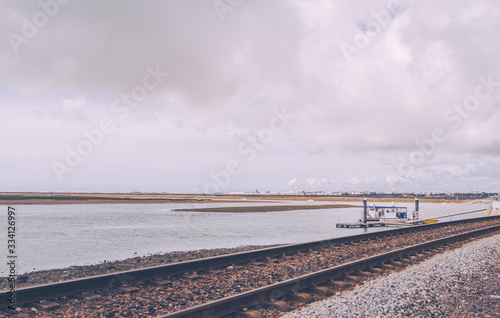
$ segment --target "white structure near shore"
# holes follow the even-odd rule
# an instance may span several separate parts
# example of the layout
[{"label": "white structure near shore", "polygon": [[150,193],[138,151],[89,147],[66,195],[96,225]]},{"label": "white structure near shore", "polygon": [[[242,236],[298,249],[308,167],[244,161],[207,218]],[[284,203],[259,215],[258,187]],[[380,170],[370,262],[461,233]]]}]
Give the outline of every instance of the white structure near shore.
[{"label": "white structure near shore", "polygon": [[492,206],[488,208],[486,212],[485,211],[485,216],[494,215],[500,215],[500,201],[493,201],[492,204]]}]

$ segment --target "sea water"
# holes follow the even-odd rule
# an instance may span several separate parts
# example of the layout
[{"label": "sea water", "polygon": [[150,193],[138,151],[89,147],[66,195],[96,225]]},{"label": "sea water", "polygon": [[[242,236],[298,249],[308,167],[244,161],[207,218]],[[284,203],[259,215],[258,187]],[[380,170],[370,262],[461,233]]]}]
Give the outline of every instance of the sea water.
[{"label": "sea water", "polygon": [[[154,204],[100,204],[78,205],[16,205],[16,246],[18,274],[34,271],[90,264],[158,253],[204,249],[235,247],[245,245],[260,245],[296,243],[390,229],[388,228],[348,229],[336,228],[337,222],[356,222],[360,216],[360,208],[347,208],[256,213],[179,212],[171,210],[183,208],[239,206],[244,205],[277,205],[329,204],[333,202],[261,202],[241,201],[204,204],[182,203]],[[437,204],[428,204],[422,203],[421,210],[431,210],[433,214],[426,217],[482,208],[486,205],[455,206],[450,208]],[[7,220],[1,230],[0,235],[7,237]],[[7,266],[0,266],[0,276],[6,276]],[[457,216],[453,219],[479,216],[483,213],[472,215]],[[406,203],[397,205],[407,206],[411,212],[414,205]],[[361,205],[360,201],[351,203]],[[0,208],[7,210],[6,205]]]}]

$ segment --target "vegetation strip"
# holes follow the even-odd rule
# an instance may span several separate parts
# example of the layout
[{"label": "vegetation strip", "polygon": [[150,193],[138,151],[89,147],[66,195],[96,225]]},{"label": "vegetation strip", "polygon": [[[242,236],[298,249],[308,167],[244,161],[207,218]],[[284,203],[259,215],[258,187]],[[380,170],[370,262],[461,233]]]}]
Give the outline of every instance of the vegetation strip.
[{"label": "vegetation strip", "polygon": [[356,205],[340,204],[331,204],[327,205],[296,205],[274,206],[247,206],[229,207],[207,208],[176,209],[172,211],[195,212],[216,212],[239,213],[245,213],[268,212],[288,211],[301,210],[324,209],[342,208],[346,208],[361,207]]}]

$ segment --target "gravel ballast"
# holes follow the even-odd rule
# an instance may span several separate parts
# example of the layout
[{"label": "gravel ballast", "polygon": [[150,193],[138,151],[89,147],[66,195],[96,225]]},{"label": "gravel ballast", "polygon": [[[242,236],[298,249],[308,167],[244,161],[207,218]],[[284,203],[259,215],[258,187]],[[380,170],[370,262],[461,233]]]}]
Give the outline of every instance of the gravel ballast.
[{"label": "gravel ballast", "polygon": [[460,248],[437,255],[421,263],[398,272],[394,272],[369,281],[341,294],[310,305],[301,309],[285,314],[283,318],[302,317],[480,317],[499,317],[500,313],[500,234],[469,243]]},{"label": "gravel ballast", "polygon": [[[123,260],[110,261],[106,261],[96,264],[81,266],[72,266],[67,268],[36,271],[24,274],[18,276],[17,287],[25,287],[33,285],[50,283],[60,281],[80,278],[142,268],[164,265],[172,263],[217,256],[276,246],[276,245],[254,246],[243,246],[231,248],[206,249],[190,251],[177,251],[160,254],[156,254],[144,256],[140,256]],[[0,290],[7,289],[8,283],[7,277],[0,277]]]},{"label": "gravel ballast", "polygon": [[[109,288],[93,291],[92,296],[98,297],[90,299],[83,295],[63,297],[54,300],[61,307],[42,312],[28,305],[17,308],[17,317],[154,317],[219,299],[295,277],[354,261],[358,259],[423,242],[497,224],[495,220],[440,227],[414,232],[403,233],[397,236],[381,237],[375,240],[355,242],[338,246],[324,246],[291,255],[281,255],[245,264],[216,267],[207,271],[190,272],[162,278],[160,283],[148,281],[129,284],[124,291],[111,278]],[[170,255],[167,260],[163,257],[139,258],[119,264],[112,264],[113,268],[124,269],[133,265],[137,266],[170,260],[196,257],[197,253],[190,252],[189,255]],[[57,273],[43,277],[35,276],[40,280],[57,278]],[[107,263],[91,271],[110,270]],[[74,273],[65,273],[70,275],[82,274],[81,270]],[[0,311],[0,316],[13,312]],[[30,279],[25,283],[37,281]]]}]

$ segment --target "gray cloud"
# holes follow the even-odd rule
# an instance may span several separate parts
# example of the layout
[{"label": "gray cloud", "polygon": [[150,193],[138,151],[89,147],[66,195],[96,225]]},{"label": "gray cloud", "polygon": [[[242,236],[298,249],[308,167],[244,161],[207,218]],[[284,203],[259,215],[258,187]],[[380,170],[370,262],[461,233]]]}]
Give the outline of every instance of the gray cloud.
[{"label": "gray cloud", "polygon": [[[165,177],[184,175],[179,191],[202,186],[209,171],[221,169],[231,157],[246,163],[235,147],[250,134],[269,127],[275,109],[286,109],[296,117],[250,165],[233,182],[240,189],[272,184],[284,188],[296,176],[295,186],[333,188],[339,185],[386,187],[385,172],[398,175],[399,156],[406,160],[437,129],[443,129],[448,139],[438,143],[422,164],[416,166],[411,177],[399,181],[400,187],[424,187],[433,180],[460,180],[471,187],[498,162],[500,140],[498,135],[500,86],[474,110],[461,117],[460,123],[445,119],[447,113],[475,92],[480,76],[500,82],[500,66],[497,61],[500,43],[494,40],[500,28],[500,8],[495,1],[468,2],[442,1],[436,3],[400,1],[314,2],[282,1],[246,1],[225,14],[222,22],[211,1],[138,2],[132,1],[73,1],[59,6],[59,10],[36,35],[19,45],[17,54],[9,41],[9,31],[22,36],[24,17],[30,21],[42,9],[37,2],[0,1],[0,72],[0,108],[5,117],[31,125],[17,136],[1,139],[5,149],[15,150],[18,159],[45,145],[35,158],[24,160],[43,172],[43,182],[34,182],[23,176],[23,161],[6,160],[13,168],[4,173],[9,176],[19,175],[20,188],[73,189],[91,189],[99,183],[96,178],[74,173],[62,185],[50,174],[50,162],[64,159],[65,146],[75,147],[82,136],[81,129],[94,129],[102,118],[112,118],[119,128],[78,169],[88,171],[115,170],[109,174],[128,174],[137,164],[136,156],[136,152],[162,157],[166,162],[152,161],[147,172]],[[147,66],[157,66],[170,74],[125,121],[119,122],[118,115],[109,109],[112,102],[141,83]],[[347,59],[341,48],[343,43],[353,46],[363,37],[369,40]],[[187,162],[186,148],[195,159],[194,164],[178,169],[171,166]],[[384,26],[372,27],[382,13],[391,17]],[[470,166],[477,160],[487,162],[481,169]],[[1,129],[6,134],[15,124],[9,124]],[[125,182],[134,183],[134,177],[124,176]],[[153,182],[150,188],[159,189],[162,184]],[[141,179],[141,185],[147,189],[148,181]],[[111,180],[104,188],[114,190]],[[327,162],[336,162],[336,168],[328,167]],[[338,180],[335,184],[320,180]]]}]

